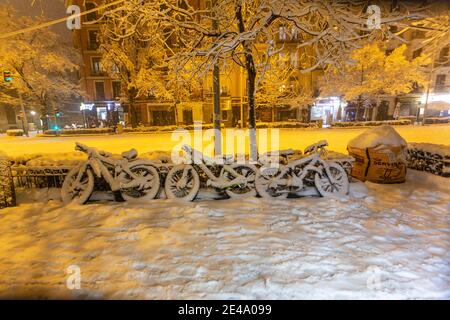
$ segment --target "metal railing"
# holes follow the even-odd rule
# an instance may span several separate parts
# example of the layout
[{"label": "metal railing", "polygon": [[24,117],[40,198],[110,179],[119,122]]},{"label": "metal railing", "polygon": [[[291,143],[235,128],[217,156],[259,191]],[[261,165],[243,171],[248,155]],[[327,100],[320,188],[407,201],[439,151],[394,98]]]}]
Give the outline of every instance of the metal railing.
[{"label": "metal railing", "polygon": [[37,188],[61,188],[65,178],[68,173],[72,168],[67,166],[59,166],[54,168],[50,167],[12,167],[12,176],[15,188],[24,188],[28,189]]}]

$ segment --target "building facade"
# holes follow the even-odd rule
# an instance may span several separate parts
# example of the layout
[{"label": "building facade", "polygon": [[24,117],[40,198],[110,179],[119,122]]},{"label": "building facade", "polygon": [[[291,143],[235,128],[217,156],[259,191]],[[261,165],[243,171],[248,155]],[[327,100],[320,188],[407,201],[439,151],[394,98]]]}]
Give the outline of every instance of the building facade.
[{"label": "building facade", "polygon": [[[90,127],[115,124],[119,122],[130,123],[130,115],[126,105],[122,105],[119,101],[122,83],[111,77],[103,70],[98,38],[100,26],[97,22],[98,13],[91,13],[82,17],[82,29],[73,31],[73,37],[75,48],[79,50],[83,59],[83,64],[80,71],[80,78],[82,89],[86,92],[86,96],[80,107],[85,125]],[[140,124],[147,126],[191,124],[195,121],[206,123],[213,123],[213,91],[212,74],[204,79],[201,91],[190,101],[183,101],[176,105],[170,103],[149,98],[137,99],[134,109]],[[228,70],[221,70],[220,80],[221,90],[221,117],[225,126],[233,127],[247,123],[248,115],[246,92],[246,71],[230,61]],[[275,107],[259,105],[256,111],[257,121],[285,121],[292,120],[309,121],[309,111],[305,106],[279,105]],[[279,46],[283,45],[283,54],[289,55],[290,63],[300,71],[301,67],[309,66],[307,61],[302,57],[306,54],[296,48],[296,43],[301,40],[295,30],[289,30],[281,25],[276,41]],[[304,75],[299,72],[292,81],[311,91],[317,90],[317,80],[321,70]],[[91,10],[102,4],[102,0],[66,0],[66,5],[78,5],[82,11]],[[208,5],[204,0],[192,1],[194,6],[200,7]]]}]

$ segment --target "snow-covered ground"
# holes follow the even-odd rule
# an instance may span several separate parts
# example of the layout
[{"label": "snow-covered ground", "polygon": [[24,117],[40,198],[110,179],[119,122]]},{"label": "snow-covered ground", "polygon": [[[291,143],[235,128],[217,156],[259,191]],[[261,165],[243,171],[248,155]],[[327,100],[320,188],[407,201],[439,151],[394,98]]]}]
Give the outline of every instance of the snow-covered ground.
[{"label": "snow-covered ground", "polygon": [[[20,156],[25,154],[46,153],[57,153],[72,152],[77,141],[96,148],[114,153],[119,153],[134,147],[141,153],[158,150],[169,151],[181,141],[177,139],[171,140],[171,132],[158,132],[160,133],[138,134],[108,135],[65,137],[8,137],[0,134],[0,150],[11,156]],[[311,144],[324,139],[329,141],[330,150],[346,153],[347,143],[368,128],[354,128],[348,129],[336,128],[334,129],[279,129],[279,149],[302,149]],[[438,144],[448,144],[448,137],[450,137],[450,125],[432,125],[428,126],[395,126],[395,130],[408,142],[424,142]]]},{"label": "snow-covered ground", "polygon": [[[351,183],[351,195],[341,198],[306,198],[269,201],[257,198],[186,203],[167,200],[156,200],[145,203],[99,203],[82,206],[62,206],[56,190],[43,190],[18,207],[0,210],[0,297],[84,298],[153,299],[220,298],[231,299],[252,298],[256,299],[339,298],[450,298],[450,185],[448,179],[409,169],[406,183],[399,185],[379,185],[371,183]],[[81,273],[81,290],[68,290],[66,280],[78,266]],[[42,204],[48,198],[55,199]]]}]

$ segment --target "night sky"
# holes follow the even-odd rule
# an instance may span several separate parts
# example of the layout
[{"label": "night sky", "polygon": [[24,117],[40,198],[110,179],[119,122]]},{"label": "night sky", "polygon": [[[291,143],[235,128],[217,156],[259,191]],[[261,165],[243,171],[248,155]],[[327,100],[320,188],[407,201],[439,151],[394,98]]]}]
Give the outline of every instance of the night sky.
[{"label": "night sky", "polygon": [[[66,16],[66,11],[64,5],[64,0],[0,0],[0,5],[9,4],[16,8],[20,15],[34,16],[38,16],[43,15],[50,20],[60,18]],[[62,35],[63,38],[68,41],[71,41],[71,36],[70,32],[66,27],[64,23],[52,27],[52,29]]]}]

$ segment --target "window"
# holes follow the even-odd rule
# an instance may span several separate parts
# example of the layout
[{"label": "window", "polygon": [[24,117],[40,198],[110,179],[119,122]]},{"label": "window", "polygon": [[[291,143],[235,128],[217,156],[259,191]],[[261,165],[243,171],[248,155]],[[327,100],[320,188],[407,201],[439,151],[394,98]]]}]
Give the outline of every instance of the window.
[{"label": "window", "polygon": [[116,99],[120,98],[121,94],[121,82],[119,81],[113,81],[112,84],[113,94],[113,98]]},{"label": "window", "polygon": [[444,86],[446,81],[446,75],[444,74],[438,74],[436,77],[436,86]]},{"label": "window", "polygon": [[[87,19],[87,21],[93,21],[97,20],[97,13],[95,12],[93,12],[86,15]],[[88,11],[96,8],[96,4],[92,2],[87,2],[85,6],[86,7],[86,11]]]},{"label": "window", "polygon": [[88,33],[88,49],[91,50],[96,50],[99,48],[98,31],[96,30],[89,30]]},{"label": "window", "polygon": [[228,121],[228,112],[227,110],[223,110],[222,113],[222,120],[224,121]]},{"label": "window", "polygon": [[228,96],[230,93],[230,91],[228,87],[226,86],[221,86],[220,92],[221,96]]},{"label": "window", "polygon": [[439,57],[439,61],[442,62],[446,62],[449,58],[449,47],[447,47],[443,48],[440,52]]},{"label": "window", "polygon": [[92,70],[93,74],[98,75],[102,74],[103,72],[103,68],[102,64],[101,59],[100,57],[93,57],[92,60]]},{"label": "window", "polygon": [[418,57],[422,54],[422,48],[420,48],[418,49],[413,51],[413,59],[417,58]]},{"label": "window", "polygon": [[95,88],[96,96],[96,100],[105,100],[105,89],[104,82],[95,82]]},{"label": "window", "polygon": [[286,40],[286,30],[285,26],[280,26],[279,29],[279,40]]}]

